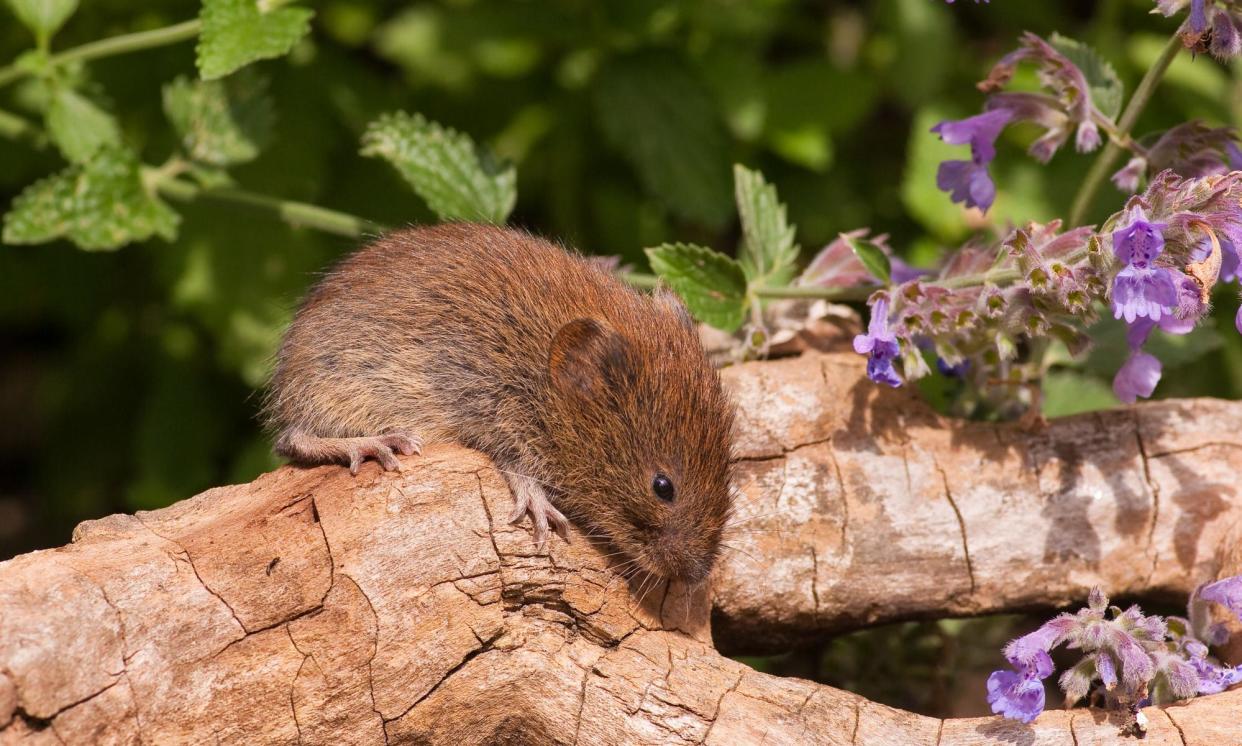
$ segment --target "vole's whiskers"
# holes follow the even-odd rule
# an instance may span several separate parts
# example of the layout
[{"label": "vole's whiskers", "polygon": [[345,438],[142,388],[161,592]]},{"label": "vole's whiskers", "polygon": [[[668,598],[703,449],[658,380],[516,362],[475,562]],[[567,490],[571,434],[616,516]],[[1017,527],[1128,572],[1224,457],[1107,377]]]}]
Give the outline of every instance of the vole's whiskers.
[{"label": "vole's whiskers", "polygon": [[763,566],[753,555],[746,551],[737,547],[722,542],[720,546],[725,549],[738,553],[748,558],[758,566]]}]

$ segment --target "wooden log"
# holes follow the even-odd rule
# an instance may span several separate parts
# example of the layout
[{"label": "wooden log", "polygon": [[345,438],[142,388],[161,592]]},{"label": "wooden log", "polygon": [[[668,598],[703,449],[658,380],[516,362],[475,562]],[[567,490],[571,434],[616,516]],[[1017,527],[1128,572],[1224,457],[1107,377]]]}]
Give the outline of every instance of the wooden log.
[{"label": "wooden log", "polygon": [[[1241,406],[1211,401],[1168,402],[1054,423],[1044,432],[944,422],[905,393],[881,391],[862,381],[852,358],[810,354],[796,359],[743,365],[726,373],[740,404],[739,469],[744,498],[732,543],[755,557],[729,552],[709,588],[632,587],[612,572],[600,550],[578,535],[536,551],[527,528],[504,523],[511,499],[502,477],[482,455],[455,447],[433,447],[392,474],[368,464],[355,479],[343,467],[283,468],[244,485],[213,489],[160,511],[109,517],[79,525],[72,544],[0,563],[0,743],[624,743],[1023,744],[1116,742],[1118,725],[1088,709],[1047,712],[1030,726],[994,718],[940,720],[897,710],[830,687],[759,673],[716,652],[712,637],[734,649],[753,639],[802,639],[881,620],[991,611],[1080,600],[1095,582],[1114,592],[1181,594],[1213,573],[1237,523],[1236,434],[1223,424],[1242,415]],[[1148,711],[1151,743],[1233,743],[1242,691]]]}]

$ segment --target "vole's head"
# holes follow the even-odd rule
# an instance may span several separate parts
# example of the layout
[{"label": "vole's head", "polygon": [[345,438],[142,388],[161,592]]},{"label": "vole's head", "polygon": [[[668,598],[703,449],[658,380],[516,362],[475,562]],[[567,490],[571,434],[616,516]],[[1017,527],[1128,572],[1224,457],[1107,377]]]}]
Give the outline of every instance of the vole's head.
[{"label": "vole's head", "polygon": [[553,341],[548,360],[557,415],[552,426],[565,504],[592,533],[608,541],[622,554],[623,569],[640,569],[658,577],[697,582],[709,574],[719,550],[722,533],[730,515],[729,462],[733,412],[715,371],[705,355],[688,315],[674,300],[664,297],[644,300],[643,312],[617,322],[626,332],[598,319],[577,319],[560,328]]}]

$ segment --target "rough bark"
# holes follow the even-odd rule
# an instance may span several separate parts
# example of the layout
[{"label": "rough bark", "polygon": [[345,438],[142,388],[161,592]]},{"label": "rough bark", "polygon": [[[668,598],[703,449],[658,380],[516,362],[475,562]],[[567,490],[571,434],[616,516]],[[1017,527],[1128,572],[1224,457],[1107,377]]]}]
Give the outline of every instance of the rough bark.
[{"label": "rough bark", "polygon": [[[741,366],[726,373],[739,404],[739,524],[714,581],[714,613],[706,589],[629,587],[613,573],[599,550],[580,538],[535,551],[526,528],[503,523],[510,501],[504,480],[479,453],[440,447],[386,475],[370,464],[354,479],[342,468],[281,469],[246,485],[214,489],[163,510],[84,523],[67,547],[32,553],[0,565],[0,743],[638,743],[1015,744],[1115,743],[1118,725],[1087,709],[1047,712],[1031,726],[990,718],[940,720],[902,712],[829,687],[760,674],[717,653],[711,637],[731,649],[781,643],[882,620],[1054,605],[1080,599],[1095,582],[1116,593],[1181,594],[1237,560],[1239,437],[1242,405],[1208,401],[1167,402],[1053,423],[1046,431],[944,422],[910,396],[864,384],[853,357],[812,355]],[[1148,711],[1151,743],[1233,743],[1242,690]]]}]

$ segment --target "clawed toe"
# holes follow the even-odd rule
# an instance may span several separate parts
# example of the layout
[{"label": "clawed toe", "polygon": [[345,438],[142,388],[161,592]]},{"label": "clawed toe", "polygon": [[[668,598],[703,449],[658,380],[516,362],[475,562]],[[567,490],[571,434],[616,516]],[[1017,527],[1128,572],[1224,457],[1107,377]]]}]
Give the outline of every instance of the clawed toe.
[{"label": "clawed toe", "polygon": [[404,430],[397,430],[380,436],[380,441],[386,446],[406,456],[420,454],[424,444],[421,438]]},{"label": "clawed toe", "polygon": [[550,528],[563,539],[568,541],[568,521],[562,513],[553,506],[538,483],[527,478],[511,476],[515,503],[508,520],[510,524],[519,524],[528,513],[531,517],[534,530],[533,540],[539,551],[543,550],[547,540]]}]

